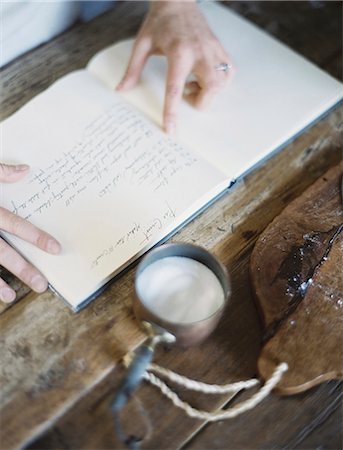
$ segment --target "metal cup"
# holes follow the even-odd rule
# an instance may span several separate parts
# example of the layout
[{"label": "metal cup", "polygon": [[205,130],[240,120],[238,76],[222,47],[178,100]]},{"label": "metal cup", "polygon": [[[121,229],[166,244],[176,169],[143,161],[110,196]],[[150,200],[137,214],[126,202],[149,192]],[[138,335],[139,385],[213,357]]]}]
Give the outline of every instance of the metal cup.
[{"label": "metal cup", "polygon": [[[111,405],[112,411],[116,414],[124,407],[133,391],[137,388],[147,368],[152,360],[155,346],[159,343],[175,343],[182,347],[186,347],[198,344],[208,337],[216,326],[226,306],[230,293],[230,284],[228,274],[224,266],[218,261],[216,257],[201,247],[189,244],[173,243],[160,246],[147,254],[142,260],[137,268],[135,282],[135,293],[133,306],[136,317],[144,325],[149,337],[145,343],[137,350],[125,378],[119,388]],[[138,292],[137,281],[142,272],[151,264],[164,258],[175,256],[185,257],[200,262],[212,271],[220,283],[224,294],[224,301],[211,315],[203,319],[186,323],[171,322],[156,311],[148,308],[144,303]],[[194,306],[196,309],[196,298]]]},{"label": "metal cup", "polygon": [[[137,285],[137,281],[142,272],[151,264],[161,259],[168,257],[179,256],[189,258],[197,261],[203,264],[212,271],[219,281],[224,293],[224,301],[217,311],[202,320],[186,323],[170,322],[167,317],[162,317],[157,311],[148,308],[140,297],[136,287],[135,292],[133,307],[136,316],[140,321],[150,323],[153,328],[156,325],[175,336],[177,344],[182,347],[187,347],[197,345],[209,336],[216,326],[226,306],[230,293],[230,286],[229,277],[226,269],[216,257],[201,247],[190,244],[174,243],[159,246],[144,257],[138,266],[135,279],[135,288]],[[196,308],[196,299],[194,299],[194,308]]]}]

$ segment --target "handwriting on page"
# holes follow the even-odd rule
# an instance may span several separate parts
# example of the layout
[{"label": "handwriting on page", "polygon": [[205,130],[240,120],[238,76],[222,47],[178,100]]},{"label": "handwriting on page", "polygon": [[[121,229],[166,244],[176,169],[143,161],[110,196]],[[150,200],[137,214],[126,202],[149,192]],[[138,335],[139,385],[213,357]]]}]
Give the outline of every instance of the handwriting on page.
[{"label": "handwriting on page", "polygon": [[27,219],[34,215],[43,213],[57,203],[69,207],[80,195],[84,195],[90,189],[100,197],[111,194],[124,183],[136,187],[146,187],[152,192],[157,191],[168,185],[172,178],[179,172],[191,166],[196,162],[196,158],[181,146],[156,131],[132,109],[128,106],[119,103],[112,106],[85,127],[82,137],[69,149],[63,149],[60,155],[45,167],[41,168],[33,174],[30,180],[31,190],[19,201],[12,201],[13,212]]},{"label": "handwriting on page", "polygon": [[136,240],[140,246],[144,245],[150,241],[163,227],[175,219],[175,212],[169,204],[169,203],[165,201],[162,209],[153,217],[145,221],[137,222],[133,222],[126,232],[121,235],[116,237],[114,241],[109,244],[106,248],[102,249],[92,262],[90,267],[93,269],[101,263],[103,263],[104,259],[108,257],[119,248],[124,247],[129,241]]}]

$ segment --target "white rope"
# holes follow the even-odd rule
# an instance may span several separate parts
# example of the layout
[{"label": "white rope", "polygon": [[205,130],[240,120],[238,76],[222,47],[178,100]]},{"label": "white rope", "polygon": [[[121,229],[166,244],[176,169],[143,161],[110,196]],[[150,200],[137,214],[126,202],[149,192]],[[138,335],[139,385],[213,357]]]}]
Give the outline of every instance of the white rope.
[{"label": "white rope", "polygon": [[282,377],[284,372],[288,371],[288,365],[285,363],[281,363],[275,370],[271,377],[258,392],[249,399],[234,406],[228,410],[217,412],[209,412],[195,409],[187,403],[183,401],[161,380],[156,376],[149,372],[145,372],[144,378],[152,384],[159,388],[164,395],[172,401],[175,406],[184,410],[190,417],[207,420],[208,421],[215,421],[232,418],[255,407],[259,403],[267,396],[278,383]]},{"label": "white rope", "polygon": [[257,379],[252,379],[244,381],[223,385],[209,384],[193,380],[157,365],[152,363],[149,367],[148,370],[152,371],[167,378],[168,379],[173,382],[183,386],[190,390],[199,391],[208,394],[220,394],[224,393],[237,392],[243,389],[248,389],[255,386],[261,382]]}]

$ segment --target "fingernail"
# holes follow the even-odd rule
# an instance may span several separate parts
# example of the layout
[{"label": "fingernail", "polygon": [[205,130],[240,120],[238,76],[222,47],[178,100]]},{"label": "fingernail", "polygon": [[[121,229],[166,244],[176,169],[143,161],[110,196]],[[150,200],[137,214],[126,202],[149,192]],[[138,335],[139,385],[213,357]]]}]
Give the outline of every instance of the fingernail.
[{"label": "fingernail", "polygon": [[57,254],[59,253],[61,249],[61,245],[55,240],[54,239],[50,239],[48,242],[47,247],[48,252],[53,254]]},{"label": "fingernail", "polygon": [[7,303],[9,303],[15,300],[16,294],[13,290],[7,287],[5,287],[0,290],[0,296],[3,301]]},{"label": "fingernail", "polygon": [[26,164],[19,164],[14,166],[14,170],[17,172],[21,172],[25,171],[29,169],[29,166]]},{"label": "fingernail", "polygon": [[40,275],[37,275],[32,278],[31,283],[33,290],[34,290],[39,293],[44,292],[47,288],[47,281],[44,277]]},{"label": "fingernail", "polygon": [[123,79],[116,87],[117,92],[118,91],[122,89],[124,85]]}]

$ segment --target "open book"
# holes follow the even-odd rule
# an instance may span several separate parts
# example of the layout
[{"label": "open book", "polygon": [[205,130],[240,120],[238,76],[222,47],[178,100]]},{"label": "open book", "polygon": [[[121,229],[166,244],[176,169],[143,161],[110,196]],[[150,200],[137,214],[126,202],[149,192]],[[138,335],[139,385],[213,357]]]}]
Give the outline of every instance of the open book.
[{"label": "open book", "polygon": [[154,245],[168,236],[226,189],[232,181],[298,133],[340,100],[342,96],[342,85],[325,73],[245,20],[220,5],[208,3],[201,6],[213,30],[231,55],[237,70],[231,83],[206,112],[196,112],[184,102],[180,110],[177,141],[172,140],[160,130],[164,92],[166,61],[161,57],[151,57],[138,87],[125,94],[115,93],[114,88],[125,70],[133,41],[122,42],[95,55],[86,69],[65,76],[2,123],[2,163],[29,163],[31,170],[27,178],[15,184],[2,185],[1,204],[56,237],[62,243],[62,253],[57,256],[50,255],[7,233],[2,235],[46,276],[51,286],[76,311],[86,304],[111,278]]}]

